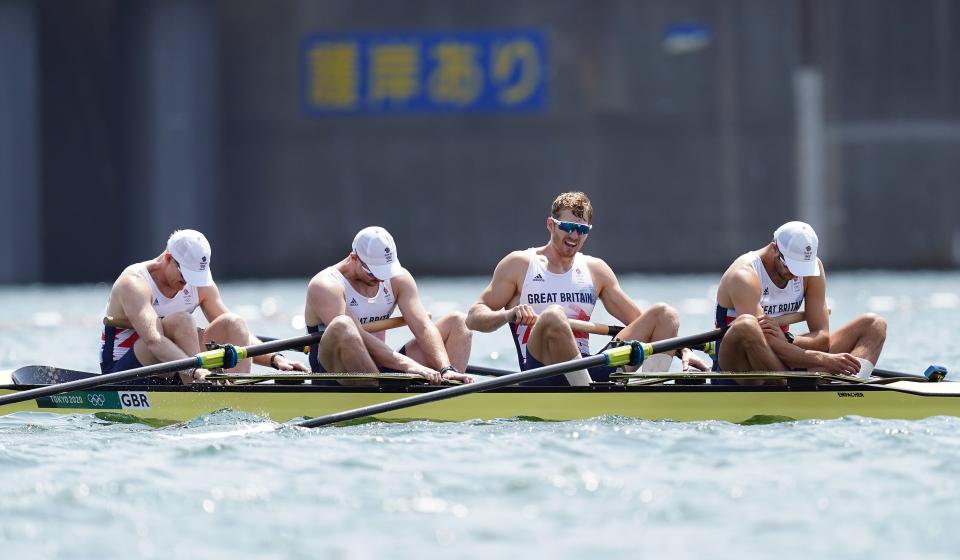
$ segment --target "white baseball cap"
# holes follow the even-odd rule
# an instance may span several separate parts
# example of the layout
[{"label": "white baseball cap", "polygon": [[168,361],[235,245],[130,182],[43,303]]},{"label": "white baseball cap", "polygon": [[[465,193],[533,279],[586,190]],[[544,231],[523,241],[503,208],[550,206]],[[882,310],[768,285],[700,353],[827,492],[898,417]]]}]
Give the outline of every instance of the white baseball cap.
[{"label": "white baseball cap", "polygon": [[817,258],[818,238],[814,230],[809,224],[798,221],[792,221],[784,224],[775,230],[774,239],[787,267],[791,273],[797,276],[819,276],[820,272]]},{"label": "white baseball cap", "polygon": [[198,286],[208,286],[213,284],[210,266],[211,248],[209,243],[203,234],[194,229],[176,230],[167,241],[167,250],[179,266],[180,271],[187,284]]},{"label": "white baseball cap", "polygon": [[404,271],[399,262],[395,243],[389,232],[382,227],[372,226],[362,229],[356,236],[351,247],[357,256],[369,269],[372,274],[379,280],[387,280],[400,274]]}]

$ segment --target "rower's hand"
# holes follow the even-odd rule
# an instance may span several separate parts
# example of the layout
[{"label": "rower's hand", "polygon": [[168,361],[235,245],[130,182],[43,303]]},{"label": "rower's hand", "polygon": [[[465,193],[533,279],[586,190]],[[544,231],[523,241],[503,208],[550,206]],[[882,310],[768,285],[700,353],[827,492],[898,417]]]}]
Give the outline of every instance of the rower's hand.
[{"label": "rower's hand", "polygon": [[204,382],[207,376],[211,373],[208,369],[202,368],[197,368],[192,370],[188,370],[180,373],[181,381],[185,384]]},{"label": "rower's hand", "polygon": [[836,354],[826,353],[821,353],[819,357],[819,368],[829,373],[835,373],[852,376],[856,376],[859,373],[861,364],[857,358],[848,353],[840,353]]},{"label": "rower's hand", "polygon": [[274,360],[274,364],[279,371],[295,371],[309,373],[309,368],[301,362],[297,361],[287,360],[283,355],[278,355]]},{"label": "rower's hand", "polygon": [[701,372],[710,370],[712,364],[708,364],[698,356],[689,348],[683,348],[681,352],[680,358],[682,365],[682,371],[686,372],[692,369]]},{"label": "rower's hand", "polygon": [[443,374],[442,379],[446,381],[459,381],[460,383],[467,384],[474,382],[474,378],[470,375],[452,371],[448,371]]},{"label": "rower's hand", "polygon": [[786,340],[784,333],[780,326],[773,320],[766,315],[762,315],[758,317],[758,322],[765,336],[768,337],[777,338],[782,340]]},{"label": "rower's hand", "polygon": [[537,320],[538,316],[531,306],[526,304],[520,304],[510,310],[511,312],[511,318],[509,322],[524,325],[533,325]]},{"label": "rower's hand", "polygon": [[435,385],[441,383],[442,378],[439,372],[421,365],[417,364],[407,370],[407,373],[417,374],[423,377],[431,384]]}]

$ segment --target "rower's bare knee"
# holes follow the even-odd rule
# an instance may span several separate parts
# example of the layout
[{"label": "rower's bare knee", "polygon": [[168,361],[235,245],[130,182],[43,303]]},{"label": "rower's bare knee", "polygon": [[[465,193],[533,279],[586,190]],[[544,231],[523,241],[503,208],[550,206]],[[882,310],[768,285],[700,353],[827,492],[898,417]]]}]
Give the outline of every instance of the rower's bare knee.
[{"label": "rower's bare knee", "polygon": [[347,343],[356,342],[362,344],[362,339],[359,331],[353,320],[346,316],[342,315],[335,318],[326,326],[320,343],[327,346],[332,345],[338,346]]},{"label": "rower's bare knee", "polygon": [[565,339],[570,337],[571,330],[567,318],[562,308],[556,305],[552,305],[547,308],[538,316],[535,328],[542,333],[541,336],[550,338],[561,337]]},{"label": "rower's bare knee", "polygon": [[191,314],[184,312],[177,312],[161,318],[161,323],[163,332],[166,337],[174,340],[186,336],[196,337],[196,325]]},{"label": "rower's bare knee", "polygon": [[728,327],[727,331],[724,336],[724,345],[730,342],[751,343],[757,343],[764,340],[764,335],[762,329],[759,324],[758,318],[752,315],[743,314],[737,317]]},{"label": "rower's bare knee", "polygon": [[655,320],[656,325],[661,329],[666,330],[665,336],[674,336],[679,330],[680,316],[678,311],[674,308],[664,303],[657,303],[648,308],[645,313],[652,315]]},{"label": "rower's bare knee", "polygon": [[[757,317],[750,315],[739,315],[729,326],[723,337],[719,358],[719,364],[721,371],[748,371],[754,369],[753,361],[769,361],[770,363],[763,365],[768,369],[779,369],[774,359],[764,360],[763,356],[769,352],[764,334]],[[762,381],[738,380],[738,383],[749,385],[762,384]]]},{"label": "rower's bare knee", "polygon": [[887,324],[885,319],[874,313],[867,313],[859,316],[856,320],[863,334],[877,338],[882,342],[886,340]]},{"label": "rower's bare knee", "polygon": [[468,341],[472,340],[472,331],[466,325],[467,314],[457,311],[447,315],[438,321],[437,326],[441,333],[442,338],[446,341],[453,339],[460,341]]},{"label": "rower's bare knee", "polygon": [[215,319],[207,330],[218,338],[223,339],[216,342],[224,343],[245,344],[249,339],[249,333],[247,325],[243,318],[234,313],[224,313]]}]

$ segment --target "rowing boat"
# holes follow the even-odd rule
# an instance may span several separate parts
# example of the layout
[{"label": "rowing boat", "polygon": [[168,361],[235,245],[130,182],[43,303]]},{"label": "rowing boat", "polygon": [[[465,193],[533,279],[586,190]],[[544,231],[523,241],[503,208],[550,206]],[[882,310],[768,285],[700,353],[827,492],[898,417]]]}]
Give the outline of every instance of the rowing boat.
[{"label": "rowing boat", "polygon": [[[559,421],[615,416],[655,420],[694,421],[716,420],[740,423],[751,423],[858,416],[888,419],[919,419],[938,415],[960,416],[960,382],[932,383],[901,379],[873,379],[867,382],[813,373],[763,372],[738,376],[785,379],[791,383],[784,385],[743,386],[702,383],[704,375],[661,373],[628,375],[616,382],[594,384],[588,387],[507,387],[416,406],[378,415],[377,419],[388,421],[430,420],[435,421],[458,421],[520,418]],[[442,389],[412,382],[410,376],[371,374],[273,375],[249,375],[247,382],[228,384],[203,383],[184,386],[154,385],[111,385],[47,396],[2,407],[3,414],[21,411],[95,415],[109,421],[137,421],[156,426],[182,422],[225,409],[244,412],[284,423],[300,417],[318,417],[344,410],[372,405]],[[0,397],[38,387],[37,372],[61,380],[93,375],[42,366],[28,366],[17,371],[34,374],[11,376],[12,372],[0,372]],[[307,382],[312,379],[344,379],[379,379],[378,387],[321,386]],[[32,384],[16,383],[14,378],[32,379]],[[300,384],[287,384],[295,376]]]}]

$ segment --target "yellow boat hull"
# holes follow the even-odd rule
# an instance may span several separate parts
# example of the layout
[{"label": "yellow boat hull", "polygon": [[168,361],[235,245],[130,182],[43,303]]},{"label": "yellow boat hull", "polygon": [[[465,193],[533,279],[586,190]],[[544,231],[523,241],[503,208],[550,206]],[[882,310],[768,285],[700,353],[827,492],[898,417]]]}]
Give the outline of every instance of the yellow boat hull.
[{"label": "yellow boat hull", "polygon": [[[693,421],[717,420],[741,423],[776,420],[832,419],[850,415],[894,419],[917,419],[941,415],[960,416],[960,383],[931,384],[902,381],[890,385],[795,388],[780,387],[692,386],[667,385],[640,387],[606,386],[586,388],[507,388],[457,397],[378,415],[377,419],[394,421],[415,420],[456,421],[521,417],[555,421],[584,419],[602,416],[617,416],[656,420]],[[305,417],[315,417],[401,398],[437,388],[421,387],[386,389],[331,388],[310,386],[260,385],[256,386],[114,387],[67,393],[0,407],[1,414],[23,411],[77,414],[97,413],[106,418],[137,418],[154,425],[182,422],[224,409],[246,412],[280,422]],[[16,392],[12,386],[0,387],[0,396]]]}]

